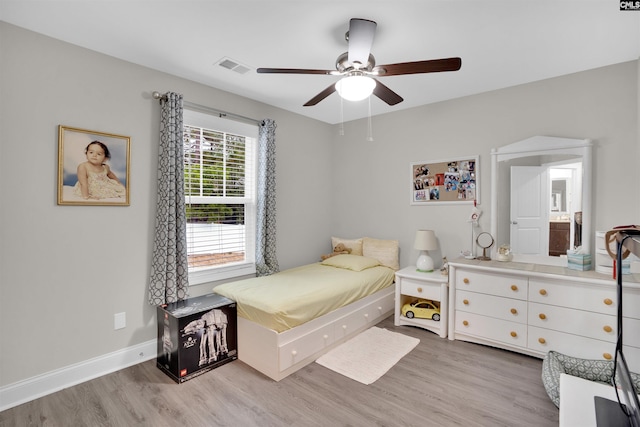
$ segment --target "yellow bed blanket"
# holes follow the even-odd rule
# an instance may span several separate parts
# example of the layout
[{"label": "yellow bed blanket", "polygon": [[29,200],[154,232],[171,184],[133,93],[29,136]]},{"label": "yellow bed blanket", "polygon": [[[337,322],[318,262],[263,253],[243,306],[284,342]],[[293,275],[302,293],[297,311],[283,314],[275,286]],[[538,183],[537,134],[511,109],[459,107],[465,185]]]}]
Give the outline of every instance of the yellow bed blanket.
[{"label": "yellow bed blanket", "polygon": [[391,285],[394,280],[394,270],[380,265],[359,271],[315,263],[282,271],[272,275],[237,281],[216,286],[213,291],[237,302],[237,312],[239,316],[279,332],[295,327],[365,297]]}]

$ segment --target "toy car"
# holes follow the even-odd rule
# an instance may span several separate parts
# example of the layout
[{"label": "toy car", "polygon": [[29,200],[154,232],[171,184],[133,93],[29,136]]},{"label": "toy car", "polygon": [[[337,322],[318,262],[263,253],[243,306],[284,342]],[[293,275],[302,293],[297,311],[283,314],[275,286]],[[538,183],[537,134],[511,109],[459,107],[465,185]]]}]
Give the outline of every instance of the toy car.
[{"label": "toy car", "polygon": [[440,321],[440,310],[439,305],[435,302],[428,300],[420,299],[411,303],[404,304],[401,311],[402,315],[403,315],[410,319],[416,317],[418,318],[431,319],[435,321]]}]

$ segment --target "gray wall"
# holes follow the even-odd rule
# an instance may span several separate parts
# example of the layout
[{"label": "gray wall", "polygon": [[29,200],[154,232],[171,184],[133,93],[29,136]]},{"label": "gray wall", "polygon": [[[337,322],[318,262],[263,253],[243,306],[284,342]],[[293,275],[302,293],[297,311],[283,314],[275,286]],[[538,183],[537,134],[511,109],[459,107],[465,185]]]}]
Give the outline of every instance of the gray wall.
[{"label": "gray wall", "polygon": [[[0,386],[9,384],[153,339],[155,335],[155,310],[147,304],[147,285],[155,214],[155,186],[159,131],[159,104],[149,96],[154,90],[181,92],[188,101],[255,118],[273,118],[277,124],[277,154],[278,256],[282,269],[311,262],[329,248],[330,223],[326,211],[332,204],[331,188],[327,183],[331,175],[330,140],[334,132],[329,125],[198,84],[145,68],[23,30],[0,22],[0,94],[0,276]],[[131,136],[131,203],[130,207],[56,206],[58,124]],[[114,331],[113,315],[126,311],[127,328]],[[212,285],[202,285],[192,289],[192,295],[209,293]],[[311,174],[308,159],[314,159]]]},{"label": "gray wall", "polygon": [[345,124],[345,133],[350,140],[335,139],[333,153],[334,175],[342,177],[334,182],[334,205],[342,214],[334,216],[333,233],[348,235],[358,235],[376,230],[376,234],[401,240],[401,266],[413,264],[419,253],[412,248],[415,231],[421,227],[435,230],[443,253],[450,259],[471,246],[471,227],[467,220],[471,210],[470,205],[454,206],[449,205],[409,206],[409,164],[416,161],[435,160],[476,155],[480,156],[480,222],[474,232],[490,231],[491,182],[491,149],[538,135],[572,138],[591,138],[594,142],[593,176],[594,224],[596,230],[607,230],[617,225],[639,223],[640,201],[636,172],[640,159],[638,133],[638,61],[616,65],[440,103],[373,118],[374,142],[365,142],[366,120]]},{"label": "gray wall", "polygon": [[[181,92],[189,101],[256,118],[270,117],[277,121],[278,255],[282,269],[311,262],[330,249],[329,236],[394,238],[401,241],[401,266],[410,265],[418,254],[411,248],[416,228],[436,229],[442,253],[452,258],[470,241],[469,206],[409,206],[409,162],[472,155],[480,155],[481,229],[490,229],[490,149],[538,134],[596,140],[595,223],[599,229],[636,221],[639,210],[633,179],[638,155],[638,63],[628,63],[373,118],[374,142],[366,142],[366,120],[345,123],[345,137],[338,136],[338,128],[221,91],[129,63],[0,23],[0,222],[0,387],[155,339],[155,312],[145,301],[153,229],[159,105],[149,96],[153,90]],[[57,153],[57,128],[59,124],[131,136],[131,207],[69,207],[56,205]],[[113,313],[127,312],[127,328],[113,331]],[[193,296],[209,292],[211,284],[192,289]]]}]

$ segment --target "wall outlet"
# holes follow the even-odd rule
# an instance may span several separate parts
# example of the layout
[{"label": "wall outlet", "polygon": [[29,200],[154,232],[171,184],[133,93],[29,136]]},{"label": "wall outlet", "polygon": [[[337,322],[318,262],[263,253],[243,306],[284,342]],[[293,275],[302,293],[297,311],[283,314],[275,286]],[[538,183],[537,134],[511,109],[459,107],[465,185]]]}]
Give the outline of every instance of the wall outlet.
[{"label": "wall outlet", "polygon": [[126,327],[126,313],[124,312],[120,312],[122,313],[118,313],[114,314],[114,330],[122,329]]}]

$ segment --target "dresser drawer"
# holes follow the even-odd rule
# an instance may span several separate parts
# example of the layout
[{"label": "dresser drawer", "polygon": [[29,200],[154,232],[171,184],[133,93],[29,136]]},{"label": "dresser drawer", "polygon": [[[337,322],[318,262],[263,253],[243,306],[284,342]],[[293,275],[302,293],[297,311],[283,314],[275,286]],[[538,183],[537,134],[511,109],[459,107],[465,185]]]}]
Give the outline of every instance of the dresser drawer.
[{"label": "dresser drawer", "polygon": [[612,315],[616,315],[617,311],[617,304],[616,289],[614,286],[608,287],[597,287],[584,284],[570,282],[556,283],[549,282],[537,279],[530,279],[529,284],[529,301],[583,310]]},{"label": "dresser drawer", "polygon": [[636,373],[640,373],[640,348],[624,345],[623,351],[630,371]]},{"label": "dresser drawer", "polygon": [[640,289],[632,289],[626,288],[625,290],[625,286],[623,283],[623,316],[636,319],[640,319]]},{"label": "dresser drawer", "polygon": [[525,277],[512,276],[495,274],[482,272],[483,273],[459,269],[456,273],[456,281],[455,285],[457,290],[464,290],[523,300],[527,300],[527,289],[528,279]]},{"label": "dresser drawer", "polygon": [[441,299],[441,283],[433,283],[403,278],[400,283],[401,289],[400,293],[402,294],[424,299],[440,301]]},{"label": "dresser drawer", "polygon": [[334,325],[332,324],[323,327],[309,334],[303,338],[281,346],[279,350],[279,367],[281,371],[299,362],[330,345],[334,342]]},{"label": "dresser drawer", "polygon": [[552,350],[575,357],[587,359],[602,360],[613,360],[613,356],[615,352],[615,343],[599,340],[547,329],[529,326],[528,331],[528,345],[529,349],[540,352],[543,355]]},{"label": "dresser drawer", "polygon": [[[623,319],[623,342],[625,346],[630,346],[638,348],[640,351],[640,320],[636,319],[632,319],[625,317]],[[635,371],[640,373],[640,371]],[[640,363],[640,360],[637,361]]]},{"label": "dresser drawer", "polygon": [[528,309],[529,317],[528,321],[529,325],[582,336],[615,343],[617,336],[617,323],[616,316],[543,304],[530,302]]},{"label": "dresser drawer", "polygon": [[527,343],[527,328],[526,324],[511,322],[504,320],[461,311],[456,311],[455,330],[458,333],[472,335],[481,338],[507,344],[513,346],[526,347]]},{"label": "dresser drawer", "polygon": [[522,300],[506,298],[496,296],[459,290],[456,293],[456,300],[455,309],[463,311],[488,316],[521,323],[527,323],[527,302]]}]

